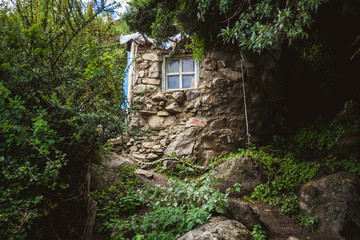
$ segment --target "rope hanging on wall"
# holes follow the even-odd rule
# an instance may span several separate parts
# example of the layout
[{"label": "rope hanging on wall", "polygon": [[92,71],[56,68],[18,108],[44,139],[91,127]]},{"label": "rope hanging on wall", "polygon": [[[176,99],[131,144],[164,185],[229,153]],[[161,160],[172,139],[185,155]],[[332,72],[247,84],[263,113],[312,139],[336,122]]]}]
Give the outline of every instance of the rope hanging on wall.
[{"label": "rope hanging on wall", "polygon": [[250,139],[251,135],[249,133],[249,129],[248,118],[247,109],[246,98],[245,83],[244,66],[244,62],[242,54],[240,54],[241,56],[241,68],[242,74],[243,92],[244,106],[245,118],[246,124],[246,128],[247,142],[249,148],[250,146]]}]

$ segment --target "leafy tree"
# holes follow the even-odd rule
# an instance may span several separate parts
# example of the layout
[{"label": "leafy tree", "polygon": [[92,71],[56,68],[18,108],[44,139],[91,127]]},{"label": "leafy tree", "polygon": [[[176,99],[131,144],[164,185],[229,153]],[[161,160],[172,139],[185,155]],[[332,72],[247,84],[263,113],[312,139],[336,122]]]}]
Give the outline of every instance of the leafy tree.
[{"label": "leafy tree", "polygon": [[122,83],[126,60],[125,52],[114,39],[118,23],[112,19],[111,12],[120,5],[94,0],[85,5],[82,1],[74,0],[63,1],[59,0],[17,0],[10,6],[3,3],[0,9],[0,168],[0,239],[23,239],[32,236],[40,239],[43,233],[34,225],[42,217],[46,217],[54,211],[59,210],[61,203],[75,198],[74,194],[78,189],[92,153],[100,147],[110,138],[121,135],[127,130],[124,124],[124,112],[121,107],[124,102]]},{"label": "leafy tree", "polygon": [[260,52],[267,48],[282,42],[285,39],[292,40],[306,37],[306,28],[309,27],[312,21],[312,15],[325,0],[306,0],[286,1],[264,0],[256,1],[244,0],[240,1],[228,0],[179,0],[173,1],[163,0],[159,1],[151,0],[134,0],[130,3],[130,7],[125,17],[132,30],[147,34],[155,38],[158,43],[162,42],[172,35],[177,29],[182,33],[191,36],[193,46],[200,48],[209,48],[219,44],[218,38],[227,43],[234,43],[244,49]]}]

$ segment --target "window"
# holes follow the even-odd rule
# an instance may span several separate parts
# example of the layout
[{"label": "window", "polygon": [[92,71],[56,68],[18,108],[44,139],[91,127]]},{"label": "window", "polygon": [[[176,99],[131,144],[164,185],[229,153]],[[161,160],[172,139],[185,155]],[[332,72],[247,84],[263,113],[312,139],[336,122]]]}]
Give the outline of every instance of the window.
[{"label": "window", "polygon": [[163,90],[189,89],[196,88],[198,84],[198,63],[189,56],[179,58],[164,58],[163,65],[163,80]]}]

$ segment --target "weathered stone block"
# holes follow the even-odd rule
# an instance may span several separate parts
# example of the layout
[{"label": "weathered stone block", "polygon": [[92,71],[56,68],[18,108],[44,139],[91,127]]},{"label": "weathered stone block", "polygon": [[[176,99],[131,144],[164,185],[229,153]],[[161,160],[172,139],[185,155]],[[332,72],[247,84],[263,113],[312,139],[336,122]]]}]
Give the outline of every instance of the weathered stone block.
[{"label": "weathered stone block", "polygon": [[186,100],[192,100],[196,98],[200,95],[200,92],[198,91],[187,91],[186,94]]},{"label": "weathered stone block", "polygon": [[142,81],[143,84],[156,85],[160,85],[161,81],[160,79],[150,78],[144,78]]},{"label": "weathered stone block", "polygon": [[184,102],[186,98],[185,93],[183,92],[176,92],[172,93],[172,98],[174,98],[176,102],[180,104]]},{"label": "weathered stone block", "polygon": [[144,142],[142,145],[143,148],[154,148],[152,147],[156,144],[153,142]]},{"label": "weathered stone block", "polygon": [[154,130],[160,130],[162,127],[165,120],[163,117],[160,117],[156,115],[149,117],[148,122],[149,126]]},{"label": "weathered stone block", "polygon": [[140,70],[144,70],[148,68],[149,67],[149,63],[145,62],[143,62],[138,65]]},{"label": "weathered stone block", "polygon": [[153,153],[149,153],[146,157],[146,159],[150,160],[154,160],[158,158],[158,156],[157,155]]},{"label": "weathered stone block", "polygon": [[201,118],[193,117],[195,118],[190,118],[186,123],[186,127],[205,127],[207,123],[207,119],[205,118]]},{"label": "weathered stone block", "polygon": [[157,93],[156,95],[152,97],[152,100],[155,101],[166,101],[166,96],[165,95],[161,93]]},{"label": "weathered stone block", "polygon": [[139,153],[136,152],[132,153],[132,156],[138,159],[145,160],[146,159],[146,155]]},{"label": "weathered stone block", "polygon": [[176,114],[182,112],[182,110],[178,104],[174,103],[171,104],[164,108],[167,110],[167,111],[173,114]]},{"label": "weathered stone block", "polygon": [[159,64],[157,63],[153,63],[148,70],[149,71],[148,73],[148,77],[153,78],[158,78],[160,74],[159,69]]},{"label": "weathered stone block", "polygon": [[166,118],[165,117],[164,126],[165,127],[175,126],[177,123],[177,118],[175,116],[171,116]]},{"label": "weathered stone block", "polygon": [[166,117],[170,116],[169,112],[165,111],[161,111],[157,112],[157,115],[162,117]]},{"label": "weathered stone block", "polygon": [[142,85],[137,85],[133,88],[133,92],[136,94],[146,93],[147,92],[152,93],[156,92],[157,88],[157,87],[150,85],[144,85],[140,84]]},{"label": "weathered stone block", "polygon": [[137,146],[133,146],[129,148],[130,152],[134,152],[138,151],[138,147]]},{"label": "weathered stone block", "polygon": [[164,147],[165,147],[169,144],[169,140],[165,138],[165,139],[160,140],[160,144]]},{"label": "weathered stone block", "polygon": [[138,72],[138,77],[143,78],[145,74],[145,72],[146,71],[142,70]]},{"label": "weathered stone block", "polygon": [[159,61],[159,56],[155,53],[146,53],[142,55],[142,57],[144,60],[153,61]]},{"label": "weathered stone block", "polygon": [[145,110],[141,110],[139,111],[140,115],[147,116],[155,115],[157,113],[155,111]]}]

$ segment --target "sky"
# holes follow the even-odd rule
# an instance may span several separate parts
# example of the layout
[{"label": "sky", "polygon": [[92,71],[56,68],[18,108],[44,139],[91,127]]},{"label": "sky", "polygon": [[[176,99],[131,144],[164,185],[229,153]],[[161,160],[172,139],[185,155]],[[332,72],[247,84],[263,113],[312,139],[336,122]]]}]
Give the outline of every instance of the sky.
[{"label": "sky", "polygon": [[[118,10],[117,8],[117,12],[122,13],[126,10],[126,6],[128,5],[127,2],[131,1],[129,0],[108,0],[108,3],[115,2],[121,3],[121,6]],[[0,0],[0,4],[2,2],[12,3],[11,2],[10,0]],[[84,3],[88,2],[84,0],[83,0]]]}]

